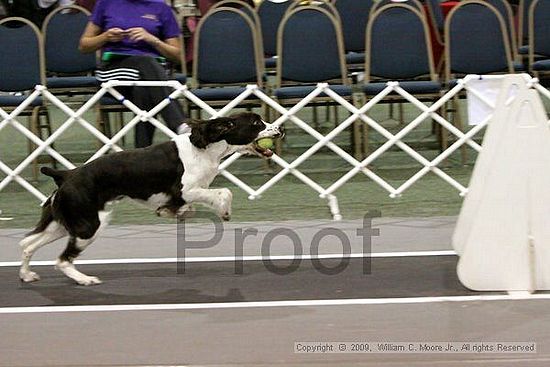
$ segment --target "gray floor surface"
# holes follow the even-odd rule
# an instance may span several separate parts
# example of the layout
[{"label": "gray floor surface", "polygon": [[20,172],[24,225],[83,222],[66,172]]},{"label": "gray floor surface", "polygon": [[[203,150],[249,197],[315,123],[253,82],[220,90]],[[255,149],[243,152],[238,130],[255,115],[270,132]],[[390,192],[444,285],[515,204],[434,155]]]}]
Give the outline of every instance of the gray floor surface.
[{"label": "gray floor surface", "polygon": [[[314,236],[324,229],[335,228],[341,231],[349,241],[353,253],[363,252],[366,236],[357,235],[358,230],[366,227],[363,220],[348,220],[339,222],[328,220],[290,221],[255,223],[224,223],[220,241],[215,244],[208,242],[213,236],[216,228],[214,224],[206,223],[182,225],[118,226],[109,226],[101,235],[80,257],[83,259],[140,258],[156,258],[175,257],[186,248],[185,256],[197,257],[220,256],[234,256],[236,244],[243,243],[242,250],[244,256],[257,256],[262,254],[262,242],[269,242],[270,255],[293,255],[294,249],[291,240],[283,236],[270,241],[266,238],[269,233],[278,234],[282,229],[295,231],[304,254],[309,254]],[[451,250],[451,239],[456,217],[433,217],[431,218],[374,218],[371,227],[379,230],[379,235],[371,236],[370,252],[445,250]],[[0,229],[0,261],[17,261],[20,257],[20,249],[18,243],[29,229]],[[64,249],[67,240],[60,240],[39,250],[33,260],[54,260]],[[320,241],[319,253],[323,254],[342,253],[342,244],[333,237],[327,236]],[[235,235],[248,230],[257,230],[257,236],[250,235],[242,241],[235,241]],[[206,241],[204,245],[184,245],[190,241]]]},{"label": "gray floor surface", "polygon": [[[5,308],[0,307],[0,366],[140,366],[165,365],[212,366],[472,366],[550,366],[550,314],[547,300],[489,300],[441,301],[419,303],[397,303],[327,306],[250,307],[218,309],[206,306],[200,309],[80,312],[1,313]],[[529,354],[308,354],[294,353],[294,343],[299,341],[434,342],[456,341],[463,342],[537,342],[537,353]],[[111,227],[81,258],[88,259],[166,258],[179,256],[176,226]],[[380,229],[380,236],[374,237],[371,249],[373,253],[385,252],[450,250],[455,218],[429,218],[419,219],[383,218],[374,220],[373,227]],[[357,229],[362,227],[361,221],[333,222],[303,222],[274,223],[233,223],[227,227],[219,244],[207,248],[187,250],[186,256],[205,258],[234,255],[235,229],[258,228],[258,236],[247,238],[243,247],[243,255],[261,255],[262,240],[275,228],[282,227],[296,231],[305,255],[311,251],[311,240],[321,228],[336,227],[346,234],[353,252],[363,251],[363,238],[357,235]],[[456,287],[441,277],[442,290],[436,287],[427,293],[418,292],[416,287],[431,288],[428,283],[422,284],[423,276],[444,263],[434,256],[409,265],[410,258],[395,259],[375,273],[379,289],[392,291],[398,281],[405,296],[437,296]],[[16,286],[21,294],[11,295],[6,291],[0,298],[0,303],[12,305],[27,287],[16,283],[17,267],[8,265],[19,258],[18,242],[24,230],[1,230],[0,235],[0,271],[4,290]],[[47,275],[43,282],[52,281],[57,284],[48,295],[63,294],[65,298],[77,298],[83,303],[91,303],[92,297],[80,297],[84,291],[64,279],[50,267],[36,266],[36,270]],[[201,281],[193,285],[206,292],[209,288],[221,292],[226,284],[211,273],[228,267],[225,262],[201,264]],[[249,291],[261,294],[282,294],[285,299],[284,275],[275,284],[272,275],[254,281]],[[300,285],[298,276],[289,277],[288,287],[295,291],[311,294],[311,288],[332,290],[330,282],[315,279],[308,273],[307,281]],[[143,276],[142,269],[153,265],[112,264],[108,271],[117,276]],[[281,237],[273,240],[271,255],[291,255],[291,242]],[[186,230],[188,238],[198,240],[212,234],[212,228],[206,225],[194,225]],[[64,247],[62,241],[38,252],[36,260],[53,260]],[[320,253],[340,253],[342,247],[330,237],[321,242]],[[346,290],[346,297],[370,297],[360,287],[356,278]],[[116,279],[106,279],[106,283],[89,292],[102,293],[116,286]],[[127,292],[140,290],[140,282],[125,287]],[[82,269],[101,269],[107,265],[85,265]],[[156,274],[159,289],[164,286],[162,275]],[[452,273],[453,264],[447,264],[446,273]],[[155,272],[168,271],[160,264]],[[325,292],[312,297],[328,297]],[[453,256],[443,256],[447,263]]]}]

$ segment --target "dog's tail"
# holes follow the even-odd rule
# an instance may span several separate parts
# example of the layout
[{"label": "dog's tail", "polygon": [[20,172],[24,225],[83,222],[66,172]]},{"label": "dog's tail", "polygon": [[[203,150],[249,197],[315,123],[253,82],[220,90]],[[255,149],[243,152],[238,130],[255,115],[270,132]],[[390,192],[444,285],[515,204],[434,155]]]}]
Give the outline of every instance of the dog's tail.
[{"label": "dog's tail", "polygon": [[45,175],[53,178],[57,186],[60,187],[63,183],[68,175],[70,171],[64,170],[59,170],[53,169],[49,167],[42,167],[40,171]]}]

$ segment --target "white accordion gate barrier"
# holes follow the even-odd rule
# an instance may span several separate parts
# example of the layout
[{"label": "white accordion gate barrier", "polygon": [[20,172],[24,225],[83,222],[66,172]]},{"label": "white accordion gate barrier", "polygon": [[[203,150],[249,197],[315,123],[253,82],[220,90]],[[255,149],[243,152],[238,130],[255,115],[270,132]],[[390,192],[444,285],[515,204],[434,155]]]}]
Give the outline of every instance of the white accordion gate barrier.
[{"label": "white accordion gate barrier", "polygon": [[[75,111],[54,95],[44,86],[39,85],[11,114],[0,108],[0,134],[7,125],[12,126],[38,147],[13,169],[0,160],[0,170],[7,175],[0,183],[0,194],[10,182],[15,181],[41,201],[45,201],[47,197],[20,175],[39,155],[47,154],[69,170],[76,166],[51,146],[65,131],[75,124],[79,124],[104,144],[88,161],[92,161],[111,150],[118,151],[123,149],[117,144],[139,121],[148,121],[172,139],[176,135],[154,116],[173,99],[184,97],[214,118],[224,116],[253,94],[281,115],[273,123],[278,126],[291,122],[318,140],[291,163],[279,156],[273,155],[272,160],[283,169],[258,188],[253,188],[228,171],[230,165],[242,156],[237,152],[222,162],[219,168],[220,174],[246,192],[251,200],[261,197],[263,193],[290,173],[318,193],[320,197],[327,200],[333,218],[338,221],[341,217],[335,191],[357,174],[362,173],[386,190],[392,198],[398,197],[427,173],[432,172],[457,189],[463,197],[468,189],[438,167],[450,155],[465,144],[479,152],[482,147],[471,138],[488,124],[491,118],[490,114],[467,132],[462,132],[437,112],[441,108],[461,91],[467,90],[490,108],[494,109],[494,102],[469,87],[469,82],[483,78],[503,78],[503,76],[487,76],[469,75],[462,79],[436,102],[428,106],[401,88],[398,82],[388,82],[386,88],[361,107],[356,107],[330,89],[330,85],[321,82],[309,95],[288,110],[271,98],[255,85],[249,85],[243,93],[219,110],[214,109],[194,95],[187,87],[176,81],[155,82],[151,81],[111,81],[102,84],[100,90]],[[403,138],[429,117],[457,137],[455,141],[435,158],[428,160],[404,142]],[[110,139],[82,117],[91,108],[106,94],[110,94],[136,115]],[[366,167],[395,145],[423,166],[420,170],[400,186],[396,188]],[[396,134],[390,132],[366,113],[393,91],[421,110],[420,114]],[[329,133],[325,136],[295,115],[321,93],[326,94],[351,114]],[[69,116],[47,139],[42,140],[17,120],[17,116],[40,96]],[[360,162],[332,141],[342,131],[353,124],[358,119],[385,137],[387,141]],[[323,147],[327,147],[353,167],[328,187],[323,187],[298,169],[301,164]],[[167,86],[174,89],[170,96],[149,111],[142,110],[119,93],[115,88],[120,86]],[[538,84],[537,79],[524,75],[524,79],[529,88],[535,88],[543,95],[550,99],[550,92]]]}]

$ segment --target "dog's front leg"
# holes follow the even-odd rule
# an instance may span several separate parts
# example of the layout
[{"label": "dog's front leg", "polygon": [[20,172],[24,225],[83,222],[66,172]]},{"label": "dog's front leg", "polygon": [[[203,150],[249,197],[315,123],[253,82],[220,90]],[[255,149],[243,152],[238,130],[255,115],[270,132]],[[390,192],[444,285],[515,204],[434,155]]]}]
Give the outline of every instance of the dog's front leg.
[{"label": "dog's front leg", "polygon": [[194,189],[182,190],[182,198],[188,203],[200,203],[214,209],[220,218],[226,221],[230,220],[231,215],[232,193],[228,188],[214,189],[192,188]]}]

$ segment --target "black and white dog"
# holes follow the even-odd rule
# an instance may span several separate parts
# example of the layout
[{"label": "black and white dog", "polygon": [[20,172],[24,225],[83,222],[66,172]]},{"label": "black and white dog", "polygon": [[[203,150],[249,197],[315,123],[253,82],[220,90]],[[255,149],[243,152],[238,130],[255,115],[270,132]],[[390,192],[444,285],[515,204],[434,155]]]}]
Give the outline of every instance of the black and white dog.
[{"label": "black and white dog", "polygon": [[39,276],[30,270],[29,264],[34,252],[41,247],[65,236],[69,236],[68,245],[57,261],[56,268],[81,285],[90,285],[102,283],[97,277],[87,276],[76,269],[72,261],[93,242],[100,232],[108,223],[110,213],[105,210],[106,204],[127,197],[144,203],[156,210],[157,215],[170,217],[184,216],[192,211],[192,204],[199,203],[211,207],[222,219],[229,220],[231,215],[232,193],[228,188],[208,189],[218,172],[218,166],[223,158],[236,152],[247,153],[269,158],[272,154],[271,150],[259,147],[256,141],[265,137],[276,138],[282,135],[279,128],[262,120],[258,114],[243,113],[236,115],[211,120],[190,122],[191,133],[183,134],[171,141],[146,148],[115,153],[102,157],[74,170],[66,171],[43,168],[42,173],[53,178],[59,188],[43,203],[42,216],[35,229],[20,242],[23,252],[19,276],[23,282],[39,281]]}]

